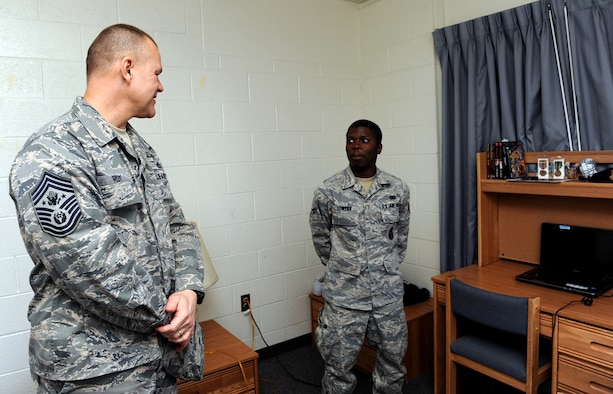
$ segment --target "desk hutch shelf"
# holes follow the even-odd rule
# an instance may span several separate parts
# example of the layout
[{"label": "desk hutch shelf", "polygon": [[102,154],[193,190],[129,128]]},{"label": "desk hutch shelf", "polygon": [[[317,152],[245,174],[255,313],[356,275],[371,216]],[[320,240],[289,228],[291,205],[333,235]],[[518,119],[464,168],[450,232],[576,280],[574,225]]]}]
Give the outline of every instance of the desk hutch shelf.
[{"label": "desk hutch shelf", "polygon": [[[577,180],[557,183],[527,182],[487,179],[487,162],[485,153],[477,154],[479,265],[483,266],[503,259],[534,264],[539,264],[540,244],[540,223],[549,222],[613,229],[613,183],[594,183]],[[526,163],[536,163],[538,157],[562,157],[565,161],[576,163],[587,157],[595,159],[598,164],[613,163],[613,151],[585,151],[581,152],[534,152],[526,154]],[[572,245],[561,245],[561,247],[572,247]]]}]

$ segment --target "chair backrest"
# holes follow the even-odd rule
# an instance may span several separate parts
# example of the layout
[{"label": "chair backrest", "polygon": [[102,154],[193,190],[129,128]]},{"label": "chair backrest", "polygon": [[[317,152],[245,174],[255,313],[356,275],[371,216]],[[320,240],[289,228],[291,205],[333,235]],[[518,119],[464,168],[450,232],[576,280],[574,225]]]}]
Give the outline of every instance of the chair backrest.
[{"label": "chair backrest", "polygon": [[452,303],[452,309],[454,313],[486,326],[507,332],[525,336],[527,332],[528,316],[528,300],[524,297],[518,297],[492,292],[469,285],[456,279],[451,279],[450,284]]},{"label": "chair backrest", "polygon": [[[462,365],[527,393],[536,394],[539,385],[551,376],[551,350],[539,352],[540,343],[539,332],[540,297],[520,297],[493,292],[470,285],[451,276],[446,279],[447,290],[446,299],[446,366],[447,394],[456,393],[457,375],[457,365]],[[467,325],[457,318],[470,320],[479,324],[476,330],[471,329],[472,324]]]}]

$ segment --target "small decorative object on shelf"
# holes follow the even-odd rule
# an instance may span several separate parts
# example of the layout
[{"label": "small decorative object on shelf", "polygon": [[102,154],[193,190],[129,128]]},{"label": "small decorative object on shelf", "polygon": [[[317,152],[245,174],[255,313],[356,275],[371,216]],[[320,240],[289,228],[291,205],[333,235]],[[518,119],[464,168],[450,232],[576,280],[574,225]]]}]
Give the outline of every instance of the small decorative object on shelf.
[{"label": "small decorative object on shelf", "polygon": [[549,179],[549,159],[547,158],[538,158],[538,162],[537,175],[538,179]]},{"label": "small decorative object on shelf", "polygon": [[505,179],[522,178],[527,175],[522,144],[516,141],[510,141],[506,140],[487,145],[487,165],[488,173],[487,175],[489,179]]},{"label": "small decorative object on shelf", "polygon": [[552,159],[553,166],[552,171],[552,178],[555,179],[565,179],[566,176],[564,166],[564,159],[559,156],[557,157]]},{"label": "small decorative object on shelf", "polygon": [[591,158],[584,158],[580,163],[580,167],[579,167],[581,174],[582,177],[586,179],[590,179],[592,176],[598,172],[596,166],[596,161]]},{"label": "small decorative object on shelf", "polygon": [[578,165],[577,164],[573,164],[569,162],[565,162],[565,174],[567,179],[576,179],[577,177],[577,169]]}]

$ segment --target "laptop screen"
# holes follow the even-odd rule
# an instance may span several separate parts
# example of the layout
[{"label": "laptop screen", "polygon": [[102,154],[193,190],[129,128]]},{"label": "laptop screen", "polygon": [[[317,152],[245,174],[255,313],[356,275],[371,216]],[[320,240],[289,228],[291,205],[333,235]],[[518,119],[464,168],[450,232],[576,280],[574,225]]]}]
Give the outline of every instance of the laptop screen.
[{"label": "laptop screen", "polygon": [[541,231],[541,250],[540,261],[541,265],[546,271],[548,275],[565,276],[567,280],[569,275],[575,276],[613,274],[613,230],[602,229],[561,224],[543,223]]},{"label": "laptop screen", "polygon": [[613,230],[601,230],[596,233],[596,242],[595,240],[596,247],[594,253],[594,258],[596,266],[608,275],[613,275]]}]

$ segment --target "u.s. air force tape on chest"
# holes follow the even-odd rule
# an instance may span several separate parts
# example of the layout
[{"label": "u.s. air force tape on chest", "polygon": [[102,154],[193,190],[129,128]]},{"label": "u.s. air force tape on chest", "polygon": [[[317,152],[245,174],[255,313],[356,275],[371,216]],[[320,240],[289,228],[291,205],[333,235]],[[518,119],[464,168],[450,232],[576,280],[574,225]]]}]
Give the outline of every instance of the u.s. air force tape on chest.
[{"label": "u.s. air force tape on chest", "polygon": [[31,193],[31,197],[35,211],[42,229],[47,233],[54,236],[61,237],[67,236],[75,230],[82,216],[82,212],[77,201],[74,189],[69,179],[55,175],[45,171],[42,176],[39,182]]}]

